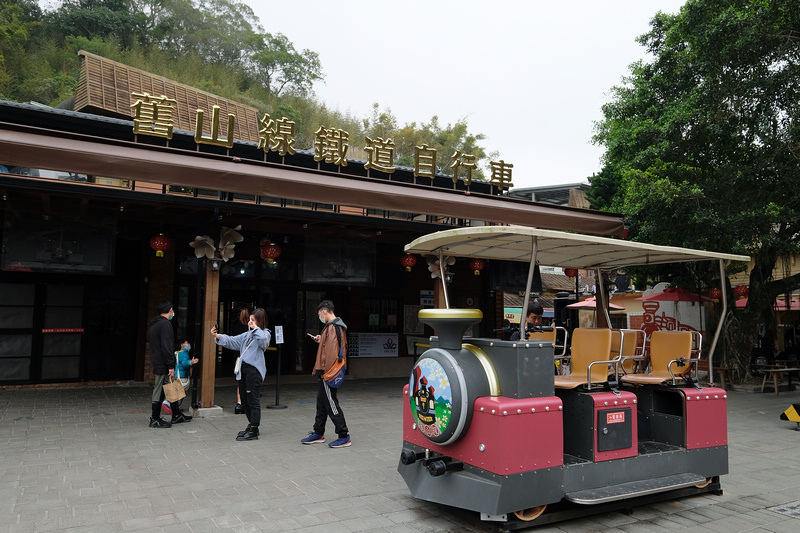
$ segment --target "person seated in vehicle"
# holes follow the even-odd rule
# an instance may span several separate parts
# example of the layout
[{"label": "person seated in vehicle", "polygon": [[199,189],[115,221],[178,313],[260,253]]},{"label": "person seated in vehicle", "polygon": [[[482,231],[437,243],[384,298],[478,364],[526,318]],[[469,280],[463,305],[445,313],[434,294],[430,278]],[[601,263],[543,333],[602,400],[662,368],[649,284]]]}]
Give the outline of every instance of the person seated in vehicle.
[{"label": "person seated in vehicle", "polygon": [[[542,318],[544,313],[544,309],[537,299],[528,305],[525,323],[525,331],[527,332],[530,328],[542,326]],[[512,333],[510,340],[513,341],[520,340],[521,336],[521,330]]]}]

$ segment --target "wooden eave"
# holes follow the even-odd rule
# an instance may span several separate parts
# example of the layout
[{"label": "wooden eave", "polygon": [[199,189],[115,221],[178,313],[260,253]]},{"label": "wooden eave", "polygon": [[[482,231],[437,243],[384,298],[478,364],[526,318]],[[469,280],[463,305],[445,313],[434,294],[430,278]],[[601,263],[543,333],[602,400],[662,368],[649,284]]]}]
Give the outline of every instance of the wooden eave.
[{"label": "wooden eave", "polygon": [[[56,170],[145,182],[358,208],[443,216],[503,225],[510,224],[601,235],[623,236],[625,218],[619,214],[549,205],[472,191],[455,190],[398,181],[399,169],[391,179],[354,175],[365,170],[356,161],[342,168],[315,164],[310,155],[294,156],[303,167],[251,159],[247,155],[257,152],[255,143],[237,143],[232,150],[218,150],[214,153],[200,152],[200,145],[194,145],[189,132],[183,132],[167,146],[132,141],[132,123],[71,112],[25,108],[24,104],[0,104],[0,119],[7,118],[15,122],[0,122],[0,150],[5,165]],[[86,131],[100,131],[102,135],[88,135]]]}]

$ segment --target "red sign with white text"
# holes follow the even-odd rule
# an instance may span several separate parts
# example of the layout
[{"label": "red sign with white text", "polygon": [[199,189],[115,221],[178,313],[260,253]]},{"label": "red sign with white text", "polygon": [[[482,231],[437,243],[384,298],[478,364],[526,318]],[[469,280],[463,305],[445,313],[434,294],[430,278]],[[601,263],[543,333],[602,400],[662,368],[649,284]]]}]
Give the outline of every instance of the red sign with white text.
[{"label": "red sign with white text", "polygon": [[618,412],[608,413],[606,414],[607,420],[607,424],[621,423],[625,422],[625,414],[622,410]]}]

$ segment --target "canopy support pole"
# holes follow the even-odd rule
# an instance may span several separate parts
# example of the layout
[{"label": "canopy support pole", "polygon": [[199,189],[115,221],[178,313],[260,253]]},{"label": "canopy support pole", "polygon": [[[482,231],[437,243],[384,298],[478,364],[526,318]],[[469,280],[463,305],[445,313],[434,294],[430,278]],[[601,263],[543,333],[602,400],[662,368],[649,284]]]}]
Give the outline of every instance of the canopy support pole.
[{"label": "canopy support pole", "polygon": [[[608,309],[610,304],[610,298],[606,288],[602,271],[598,268],[596,271],[596,292],[602,305],[603,316],[604,316],[606,327],[611,328],[611,321]],[[598,313],[597,306],[598,301],[596,297],[595,316]]]},{"label": "canopy support pole", "polygon": [[717,343],[719,338],[726,318],[727,308],[727,302],[726,279],[724,262],[721,258],[719,261],[720,277],[720,285],[722,296],[722,308],[721,313],[711,346],[708,353],[709,377],[709,385],[714,386],[713,369],[713,357]]},{"label": "canopy support pole", "polygon": [[450,308],[449,303],[447,287],[446,276],[445,274],[447,265],[445,265],[444,261],[443,252],[441,248],[439,248],[439,272],[441,280],[444,299],[445,301],[445,308],[448,309]]},{"label": "canopy support pole", "polygon": [[525,293],[522,310],[521,309],[520,328],[520,339],[526,339],[527,335],[525,330],[526,326],[527,312],[530,300],[530,293],[536,264],[537,250],[538,244],[536,236],[532,236],[532,249],[531,258],[527,280]]}]

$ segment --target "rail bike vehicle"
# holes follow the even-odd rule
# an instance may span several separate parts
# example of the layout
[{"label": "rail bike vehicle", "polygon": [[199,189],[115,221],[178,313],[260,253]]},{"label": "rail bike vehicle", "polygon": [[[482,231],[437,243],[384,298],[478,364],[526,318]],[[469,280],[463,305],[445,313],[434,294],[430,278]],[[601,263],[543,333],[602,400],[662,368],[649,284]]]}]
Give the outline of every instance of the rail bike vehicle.
[{"label": "rail bike vehicle", "polygon": [[[414,497],[479,513],[482,520],[499,522],[512,529],[703,492],[721,492],[720,476],[728,472],[726,392],[712,383],[701,385],[698,380],[699,340],[690,332],[654,332],[648,342],[649,368],[645,368],[640,331],[578,328],[572,331],[568,374],[554,375],[554,335],[546,332],[516,342],[491,338],[462,338],[466,328],[482,320],[480,309],[449,309],[446,282],[441,280],[447,309],[421,309],[418,317],[434,329],[429,348],[416,361],[408,385],[404,388],[403,445],[398,469]],[[514,226],[451,229],[424,236],[406,245],[406,253],[437,256],[443,266],[448,256],[531,262],[523,310],[527,309],[535,264],[596,270],[599,302],[609,302],[601,277],[628,266],[710,260],[718,261],[723,282],[725,261],[749,261],[748,257]],[[708,369],[723,324],[719,324],[708,352]]]}]

